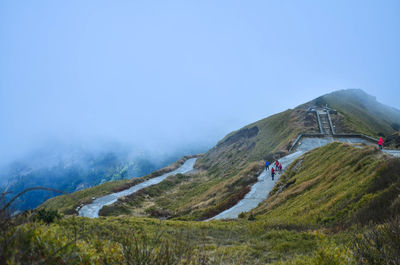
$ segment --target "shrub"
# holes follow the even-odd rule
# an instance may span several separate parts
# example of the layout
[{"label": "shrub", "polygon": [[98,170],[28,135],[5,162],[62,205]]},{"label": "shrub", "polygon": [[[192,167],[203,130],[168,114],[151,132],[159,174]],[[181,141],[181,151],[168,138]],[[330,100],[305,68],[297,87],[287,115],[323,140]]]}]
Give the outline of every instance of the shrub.
[{"label": "shrub", "polygon": [[367,190],[368,193],[363,197],[367,202],[364,206],[357,209],[354,215],[354,218],[357,223],[367,224],[371,221],[376,222],[383,222],[390,217],[398,215],[400,212],[399,206],[397,200],[400,193],[400,159],[393,158],[387,161],[384,167],[379,171]]},{"label": "shrub", "polygon": [[256,220],[253,214],[250,214],[248,218],[249,221],[253,221]]},{"label": "shrub", "polygon": [[170,240],[163,236],[163,231],[158,230],[153,236],[141,230],[126,232],[120,235],[119,242],[122,248],[123,264],[145,264],[151,265],[184,264],[210,264],[210,261],[205,252],[205,248],[195,248],[190,240],[190,235],[182,231],[176,235],[174,240]]},{"label": "shrub", "polygon": [[370,231],[366,232],[360,237],[356,238],[354,241],[354,250],[355,256],[359,264],[369,264],[373,265],[388,264],[400,264],[400,219],[397,217],[389,220],[383,225],[373,227]]},{"label": "shrub", "polygon": [[168,210],[159,208],[155,206],[151,206],[145,210],[151,217],[162,218],[167,218],[171,217],[172,214]]},{"label": "shrub", "polygon": [[310,256],[297,256],[296,258],[282,262],[282,261],[276,264],[285,265],[316,265],[349,265],[356,264],[351,254],[350,250],[342,246],[337,246],[334,244],[325,244],[322,246]]},{"label": "shrub", "polygon": [[47,224],[53,223],[56,220],[61,218],[61,216],[58,212],[57,210],[48,210],[45,208],[43,208],[37,211],[36,212],[34,216],[35,221],[42,221],[46,223]]},{"label": "shrub", "polygon": [[123,205],[115,205],[111,204],[113,205],[106,205],[101,208],[99,212],[99,216],[111,216],[126,215],[130,214],[130,211]]}]

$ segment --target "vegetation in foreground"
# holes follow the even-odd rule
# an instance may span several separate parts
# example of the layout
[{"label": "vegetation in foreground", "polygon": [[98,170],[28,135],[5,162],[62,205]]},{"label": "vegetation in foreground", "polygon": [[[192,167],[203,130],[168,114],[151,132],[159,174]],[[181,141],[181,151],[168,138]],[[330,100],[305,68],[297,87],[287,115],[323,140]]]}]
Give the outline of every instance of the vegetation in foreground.
[{"label": "vegetation in foreground", "polygon": [[263,223],[244,220],[203,222],[161,221],[154,219],[130,217],[111,217],[92,219],[70,216],[59,219],[55,218],[53,222],[47,223],[38,218],[30,218],[36,221],[27,221],[28,216],[21,216],[7,224],[3,218],[1,225],[0,248],[0,263],[5,264],[174,264],[328,264],[398,264],[400,257],[398,246],[400,239],[400,219],[391,219],[387,223],[365,227],[354,227],[346,231],[334,231],[322,227],[312,229],[291,227],[267,226]]},{"label": "vegetation in foreground", "polygon": [[[60,217],[56,211],[41,209],[30,214],[21,215],[11,218],[2,210],[0,241],[1,246],[0,261],[6,264],[191,264],[398,264],[400,253],[397,246],[400,240],[397,200],[400,189],[400,159],[393,159],[370,147],[358,148],[340,143],[333,143],[307,154],[292,165],[271,196],[272,209],[263,204],[249,215],[244,214],[237,220],[201,222],[170,220],[161,221],[155,218],[145,218],[122,216],[93,219],[71,216]],[[338,170],[334,161],[330,165],[321,163],[322,160],[331,159],[339,164],[343,171]],[[305,208],[303,204],[314,203],[312,208]],[[314,184],[301,189],[306,184],[314,179]],[[286,187],[296,177],[296,182]],[[290,191],[291,196],[281,196]],[[336,205],[346,205],[342,210]],[[177,178],[186,178],[183,174]],[[382,206],[389,203],[390,207]]]},{"label": "vegetation in foreground", "polygon": [[326,236],[323,232],[307,231],[295,231],[272,229],[266,229],[262,224],[245,221],[237,222],[233,221],[208,223],[202,222],[160,221],[155,219],[137,218],[132,217],[126,218],[106,217],[108,218],[91,219],[76,217],[66,217],[48,224],[39,220],[18,225],[3,231],[1,239],[2,246],[1,261],[7,264],[102,264],[262,264],[289,259],[299,254],[310,255],[324,244],[336,244],[337,238]]}]

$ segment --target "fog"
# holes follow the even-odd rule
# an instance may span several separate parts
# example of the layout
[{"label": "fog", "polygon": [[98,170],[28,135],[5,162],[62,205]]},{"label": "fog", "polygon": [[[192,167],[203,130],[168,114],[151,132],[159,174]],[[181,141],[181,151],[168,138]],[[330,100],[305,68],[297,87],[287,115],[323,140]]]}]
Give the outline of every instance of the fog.
[{"label": "fog", "polygon": [[0,4],[0,164],[7,163],[45,145],[50,149],[69,150],[66,146],[81,146],[93,150],[118,146],[137,152],[144,152],[157,158],[179,151],[185,153],[205,151],[232,130],[335,90],[349,88],[360,88],[373,95],[381,102],[399,109],[400,70],[400,2],[395,0],[382,3],[372,1],[336,1],[329,4],[312,1],[295,1],[291,3],[279,1],[200,1],[196,2],[182,1],[4,1]]}]

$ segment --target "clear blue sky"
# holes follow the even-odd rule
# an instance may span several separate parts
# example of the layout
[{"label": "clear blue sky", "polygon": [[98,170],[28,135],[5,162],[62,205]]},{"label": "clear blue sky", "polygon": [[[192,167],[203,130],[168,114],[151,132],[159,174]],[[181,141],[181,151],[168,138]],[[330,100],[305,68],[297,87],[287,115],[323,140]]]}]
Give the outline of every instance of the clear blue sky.
[{"label": "clear blue sky", "polygon": [[0,160],[12,156],[48,139],[111,139],[138,144],[146,147],[165,149],[196,143],[213,144],[230,131],[272,114],[292,107],[334,90],[349,88],[360,88],[377,97],[379,101],[400,109],[400,1],[222,1],[31,1],[1,0],[0,8]]}]

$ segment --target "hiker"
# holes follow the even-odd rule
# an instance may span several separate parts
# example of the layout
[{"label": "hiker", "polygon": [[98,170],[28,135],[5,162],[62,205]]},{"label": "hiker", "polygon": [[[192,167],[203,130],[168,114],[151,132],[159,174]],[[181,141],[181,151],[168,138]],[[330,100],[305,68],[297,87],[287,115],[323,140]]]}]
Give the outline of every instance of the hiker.
[{"label": "hiker", "polygon": [[267,171],[268,169],[269,171],[269,161],[267,160],[265,166]]},{"label": "hiker", "polygon": [[381,151],[383,147],[383,140],[381,136],[378,141],[378,144]]},{"label": "hiker", "polygon": [[282,171],[282,165],[280,162],[278,168],[280,174]]},{"label": "hiker", "polygon": [[275,163],[275,169],[277,170],[279,165],[279,161],[277,160]]},{"label": "hiker", "polygon": [[272,166],[271,171],[272,182],[273,181],[274,181],[275,170]]}]

